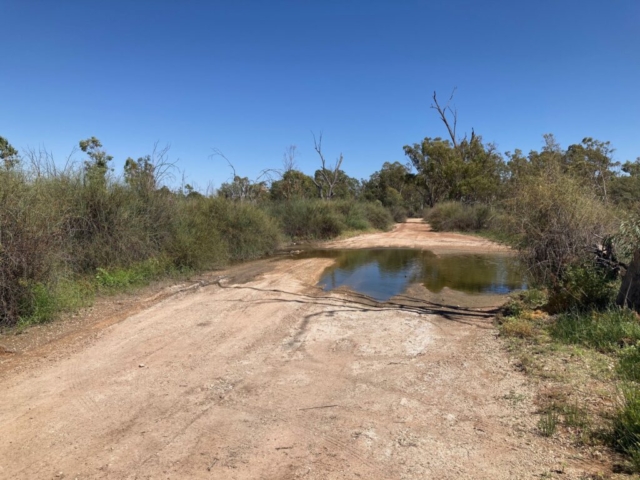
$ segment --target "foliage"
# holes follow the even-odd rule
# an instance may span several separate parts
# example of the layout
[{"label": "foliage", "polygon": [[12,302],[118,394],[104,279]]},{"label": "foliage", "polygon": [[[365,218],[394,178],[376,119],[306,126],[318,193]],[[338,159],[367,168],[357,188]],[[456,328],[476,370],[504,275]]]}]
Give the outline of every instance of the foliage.
[{"label": "foliage", "polygon": [[365,199],[371,201],[378,201],[383,205],[391,210],[393,215],[397,222],[402,221],[402,211],[413,217],[419,216],[424,207],[424,194],[417,180],[417,176],[411,172],[411,165],[403,165],[398,162],[391,163],[385,162],[380,170],[372,174],[369,179],[362,182],[362,191]]},{"label": "foliage", "polygon": [[86,153],[89,158],[84,162],[86,178],[88,182],[93,183],[99,186],[104,186],[105,179],[106,175],[109,170],[109,162],[113,160],[113,157],[107,154],[102,148],[101,142],[95,137],[92,137],[88,139],[80,141],[79,144],[81,150]]},{"label": "foliage", "polygon": [[441,203],[430,209],[424,210],[424,218],[435,231],[471,231],[473,232],[488,229],[490,226],[492,218],[492,208],[484,204],[479,204],[469,205],[458,202],[449,201]]},{"label": "foliage", "polygon": [[218,190],[218,194],[219,196],[229,200],[244,202],[245,201],[253,202],[268,197],[269,193],[265,182],[253,182],[247,177],[242,177],[235,175],[232,181],[223,183]]},{"label": "foliage", "polygon": [[408,212],[406,208],[402,206],[393,206],[388,209],[395,223],[402,223],[406,222],[408,216]]},{"label": "foliage", "polygon": [[615,299],[619,285],[611,270],[599,266],[593,262],[587,260],[580,263],[570,264],[565,267],[563,276],[555,282],[551,288],[548,309],[553,312],[572,310],[602,309],[613,303]]},{"label": "foliage", "polygon": [[166,259],[161,259],[153,257],[125,268],[119,267],[107,269],[101,268],[96,268],[96,283],[98,287],[110,290],[123,290],[129,287],[134,286],[144,285],[161,276],[171,269],[171,263]]},{"label": "foliage", "polygon": [[314,179],[316,185],[320,185],[317,189],[320,193],[320,198],[329,199],[342,199],[357,198],[360,193],[360,183],[357,179],[350,177],[342,170],[338,170],[334,172],[335,178],[335,183],[331,184],[324,179],[326,174],[321,168],[314,173]]},{"label": "foliage", "polygon": [[518,193],[506,203],[507,209],[513,220],[511,226],[513,235],[520,239],[518,246],[527,265],[536,280],[552,285],[562,279],[568,267],[590,259],[595,260],[594,251],[603,239],[614,231],[613,219],[596,195],[573,178],[559,173],[552,169],[541,176],[526,176],[518,180]]},{"label": "foliage", "polygon": [[492,203],[501,196],[501,182],[505,169],[503,158],[491,144],[484,145],[480,136],[473,136],[470,140],[464,139],[455,146],[448,140],[427,137],[420,143],[404,147],[405,153],[418,173],[418,180],[425,190],[425,200],[427,205],[432,207],[441,202],[448,200],[468,202],[480,202]]},{"label": "foliage", "polygon": [[0,166],[7,170],[14,168],[20,161],[20,157],[18,152],[4,137],[0,136]]},{"label": "foliage", "polygon": [[273,182],[270,189],[271,198],[276,201],[318,198],[318,193],[316,187],[312,178],[297,170],[292,169],[284,172],[281,179]]},{"label": "foliage", "polygon": [[287,237],[293,240],[319,240],[332,238],[347,230],[365,230],[373,228],[384,230],[388,229],[393,221],[389,212],[381,205],[368,202],[338,201],[328,202],[316,199],[314,200],[298,200],[283,202],[275,202],[266,207],[270,215],[278,221],[281,229]]}]

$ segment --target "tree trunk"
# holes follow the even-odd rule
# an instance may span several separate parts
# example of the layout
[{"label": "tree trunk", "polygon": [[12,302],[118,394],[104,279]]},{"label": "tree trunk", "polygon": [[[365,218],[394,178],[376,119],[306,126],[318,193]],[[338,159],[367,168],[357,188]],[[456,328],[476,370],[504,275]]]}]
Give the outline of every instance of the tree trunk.
[{"label": "tree trunk", "polygon": [[640,249],[635,252],[633,259],[622,280],[622,284],[617,299],[617,305],[626,306],[640,313]]}]

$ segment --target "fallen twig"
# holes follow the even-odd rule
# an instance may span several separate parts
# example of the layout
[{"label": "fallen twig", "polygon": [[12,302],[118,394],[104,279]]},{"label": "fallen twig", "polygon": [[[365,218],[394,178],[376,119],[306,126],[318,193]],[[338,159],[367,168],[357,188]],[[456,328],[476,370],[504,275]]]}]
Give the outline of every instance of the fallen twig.
[{"label": "fallen twig", "polygon": [[214,458],[212,462],[207,468],[208,471],[212,471],[211,470],[215,465],[218,461],[219,460],[216,456],[216,458]]},{"label": "fallen twig", "polygon": [[298,410],[302,411],[304,410],[319,409],[328,408],[337,407],[340,405],[334,404],[330,405],[326,405],[310,407],[302,408],[298,409]]}]

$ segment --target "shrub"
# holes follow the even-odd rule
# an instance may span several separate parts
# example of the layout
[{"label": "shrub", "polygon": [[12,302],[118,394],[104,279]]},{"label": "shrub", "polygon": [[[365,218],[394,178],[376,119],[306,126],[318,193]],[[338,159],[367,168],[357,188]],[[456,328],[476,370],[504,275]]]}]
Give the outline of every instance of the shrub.
[{"label": "shrub", "polygon": [[379,204],[339,200],[331,201],[301,199],[270,204],[265,207],[271,216],[279,223],[281,231],[288,237],[292,239],[313,239],[320,240],[334,238],[341,234],[345,229],[364,230],[372,227],[383,230],[388,229],[393,221],[389,212]]},{"label": "shrub", "polygon": [[328,239],[338,236],[346,229],[365,230],[370,228],[387,229],[393,221],[390,214],[382,205],[350,201],[298,200],[260,206],[250,202],[235,202],[219,197],[204,196],[195,192],[172,191],[159,183],[165,168],[150,157],[128,162],[123,179],[110,176],[106,163],[109,157],[103,152],[90,151],[91,161],[58,170],[48,156],[32,156],[30,168],[0,168],[0,327],[47,321],[66,308],[75,308],[88,302],[96,289],[111,291],[144,284],[173,270],[187,271],[221,267],[229,262],[256,258],[272,253],[278,246],[282,233],[291,238]]},{"label": "shrub", "polygon": [[227,257],[233,261],[239,261],[253,259],[273,253],[280,243],[280,234],[276,222],[263,211],[250,204],[242,203],[234,203],[217,198],[208,200],[213,203],[213,210],[209,213],[214,216],[215,226],[227,248]]},{"label": "shrub", "polygon": [[144,285],[161,276],[171,269],[168,260],[153,257],[133,265],[127,268],[110,268],[112,269],[97,268],[96,281],[98,286],[110,290],[121,290],[131,286]]},{"label": "shrub", "polygon": [[592,262],[585,261],[580,264],[573,264],[565,266],[563,277],[556,280],[550,291],[549,310],[558,312],[562,311],[580,309],[585,310],[594,308],[601,309],[613,303],[615,299],[619,285],[615,278],[611,274],[611,272],[598,266]]},{"label": "shrub", "polygon": [[332,238],[340,234],[346,227],[330,202],[319,200],[300,199],[271,204],[267,207],[270,215],[278,221],[281,229],[288,238],[295,239],[325,239]]},{"label": "shrub", "polygon": [[447,201],[439,204],[424,212],[424,218],[431,226],[434,231],[479,231],[489,228],[492,215],[491,207],[481,204],[468,205],[460,202]]},{"label": "shrub", "polygon": [[386,231],[390,229],[393,223],[393,219],[388,210],[378,203],[363,203],[366,218],[373,227],[380,230]]},{"label": "shrub", "polygon": [[225,264],[229,259],[229,253],[215,225],[215,218],[212,214],[214,210],[212,203],[213,199],[195,197],[180,203],[176,219],[171,226],[172,230],[169,241],[166,246],[167,254],[178,268],[195,269],[213,268]]},{"label": "shrub", "polygon": [[573,177],[556,172],[551,172],[544,175],[523,179],[518,186],[518,192],[507,205],[512,221],[511,226],[513,235],[519,239],[519,247],[532,275],[538,281],[552,286],[563,278],[570,266],[593,262],[593,249],[602,239],[613,231],[612,216],[593,191],[585,187]]},{"label": "shrub", "polygon": [[509,337],[528,338],[533,336],[534,330],[532,324],[527,320],[521,318],[507,317],[500,326],[500,330],[502,334]]},{"label": "shrub", "polygon": [[64,257],[62,251],[65,244],[63,235],[64,223],[64,206],[61,206],[55,188],[41,182],[31,186],[25,172],[0,170],[0,324],[14,324],[20,316],[31,315],[42,316],[45,301],[43,290],[43,284],[49,277],[53,269]]},{"label": "shrub", "polygon": [[402,206],[401,206],[395,205],[397,206],[393,206],[389,209],[394,222],[398,223],[402,223],[406,222],[408,216],[408,212],[407,209]]}]

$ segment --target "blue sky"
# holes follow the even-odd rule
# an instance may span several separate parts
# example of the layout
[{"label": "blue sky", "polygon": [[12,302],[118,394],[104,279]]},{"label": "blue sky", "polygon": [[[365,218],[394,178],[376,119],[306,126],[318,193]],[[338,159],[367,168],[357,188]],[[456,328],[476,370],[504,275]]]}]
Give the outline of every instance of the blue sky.
[{"label": "blue sky", "polygon": [[447,134],[429,105],[434,89],[444,100],[455,86],[460,132],[474,130],[486,140],[496,142],[501,151],[539,149],[543,133],[553,132],[564,147],[587,136],[612,141],[620,161],[640,157],[640,1],[632,0],[441,1],[237,1],[69,1],[2,0],[0,37],[3,70],[0,76],[0,134],[20,149],[45,145],[61,161],[79,140],[95,134],[114,157],[117,171],[128,156],[138,157],[150,152],[155,142],[171,144],[171,159],[179,159],[188,181],[202,188],[228,180],[231,171],[220,158],[209,158],[213,148],[221,149],[241,174],[254,177],[264,168],[280,168],[284,149],[292,143],[299,147],[298,167],[310,174],[317,166],[311,132],[324,132],[324,151],[330,159],[344,153],[344,168],[352,177],[367,177],[386,161],[405,161],[401,146],[429,137]]}]

